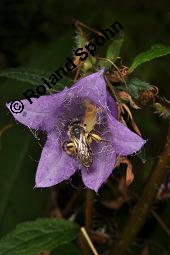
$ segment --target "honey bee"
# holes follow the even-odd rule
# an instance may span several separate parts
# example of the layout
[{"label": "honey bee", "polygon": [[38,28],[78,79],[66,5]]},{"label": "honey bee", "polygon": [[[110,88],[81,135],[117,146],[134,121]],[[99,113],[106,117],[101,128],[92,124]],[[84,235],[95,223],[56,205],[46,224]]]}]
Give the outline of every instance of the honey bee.
[{"label": "honey bee", "polygon": [[88,99],[85,103],[85,109],[86,109],[84,117],[82,121],[76,120],[72,121],[68,126],[68,131],[67,133],[69,137],[69,141],[64,142],[64,148],[67,154],[72,156],[76,156],[77,158],[83,166],[88,168],[92,165],[93,161],[92,151],[90,145],[93,141],[99,142],[103,140],[102,139],[99,135],[95,133],[94,128],[97,118],[97,109]]}]

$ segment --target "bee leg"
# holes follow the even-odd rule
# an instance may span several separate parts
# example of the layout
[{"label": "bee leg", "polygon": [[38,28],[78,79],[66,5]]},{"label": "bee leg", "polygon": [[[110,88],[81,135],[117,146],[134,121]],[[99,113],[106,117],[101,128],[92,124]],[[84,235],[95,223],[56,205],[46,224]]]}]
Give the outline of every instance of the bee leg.
[{"label": "bee leg", "polygon": [[94,133],[90,133],[88,137],[87,138],[89,143],[92,143],[93,140],[97,142],[99,142],[103,141],[108,142],[107,140],[103,139],[98,135]]},{"label": "bee leg", "polygon": [[90,136],[91,140],[93,140],[97,142],[99,142],[103,140],[100,136],[94,133],[92,133],[90,134],[91,138]]},{"label": "bee leg", "polygon": [[67,141],[63,143],[63,148],[66,152],[68,155],[72,155],[75,154],[76,151],[75,146],[73,142],[67,142]]}]

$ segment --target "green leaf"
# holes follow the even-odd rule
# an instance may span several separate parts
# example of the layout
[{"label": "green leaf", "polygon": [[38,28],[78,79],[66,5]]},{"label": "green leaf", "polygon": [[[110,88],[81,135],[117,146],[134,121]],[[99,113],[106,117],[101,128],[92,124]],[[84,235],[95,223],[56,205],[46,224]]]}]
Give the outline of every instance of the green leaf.
[{"label": "green leaf", "polygon": [[[122,36],[120,37],[118,37],[112,40],[112,41],[109,45],[107,49],[105,58],[108,59],[109,59],[113,62],[115,62],[116,58],[120,56],[120,52],[122,45],[124,41],[124,37]],[[98,63],[102,68],[103,66],[107,68],[110,68],[112,64],[109,61],[105,60],[99,60]]]},{"label": "green leaf", "polygon": [[148,83],[137,78],[132,78],[134,79],[126,80],[126,82],[128,87],[128,91],[131,96],[137,99],[138,97],[139,99],[140,93],[142,90],[146,90],[151,88],[151,85]]},{"label": "green leaf", "polygon": [[117,58],[118,57],[120,56],[120,52],[122,45],[124,41],[124,37],[120,37],[118,38],[117,38],[114,40],[112,42],[108,47],[106,54],[106,58],[108,58],[112,60],[114,62]]},{"label": "green leaf", "polygon": [[39,219],[35,221],[19,224],[15,230],[4,237],[0,241],[0,255],[35,255],[44,250],[50,250],[62,245],[70,243],[75,238],[78,231],[78,226],[72,222],[59,219]]},{"label": "green leaf", "polygon": [[0,77],[9,78],[21,81],[30,83],[31,84],[38,85],[42,84],[42,78],[44,78],[48,79],[51,73],[46,71],[34,70],[22,68],[11,68],[13,69],[9,69],[1,71],[0,72]]},{"label": "green leaf", "polygon": [[79,48],[80,48],[84,47],[87,43],[85,39],[80,33],[76,31],[75,42],[75,50]]},{"label": "green leaf", "polygon": [[[44,78],[49,81],[49,78],[52,73],[53,72],[46,71],[34,70],[22,68],[11,68],[13,69],[9,69],[2,71],[0,71],[0,77],[8,78],[13,79],[35,85],[37,86],[45,83],[42,81],[42,78]],[[55,86],[53,86],[53,89],[62,89],[66,86],[70,85],[70,83],[72,83],[71,79],[68,77],[64,76],[61,80],[62,81],[57,82]],[[50,89],[46,89],[49,90],[50,92]]]},{"label": "green leaf", "polygon": [[170,54],[170,46],[162,45],[155,45],[153,46],[147,51],[141,53],[135,57],[129,69],[129,72],[133,72],[138,66],[146,62],[151,60],[165,55]]}]

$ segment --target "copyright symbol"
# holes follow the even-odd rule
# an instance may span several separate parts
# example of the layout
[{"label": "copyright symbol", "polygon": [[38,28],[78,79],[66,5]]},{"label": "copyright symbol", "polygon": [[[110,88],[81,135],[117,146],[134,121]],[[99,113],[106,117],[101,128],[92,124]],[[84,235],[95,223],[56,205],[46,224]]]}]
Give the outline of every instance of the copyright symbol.
[{"label": "copyright symbol", "polygon": [[10,108],[12,112],[18,114],[16,113],[21,113],[24,109],[24,105],[20,100],[16,100],[14,101],[10,104]]}]

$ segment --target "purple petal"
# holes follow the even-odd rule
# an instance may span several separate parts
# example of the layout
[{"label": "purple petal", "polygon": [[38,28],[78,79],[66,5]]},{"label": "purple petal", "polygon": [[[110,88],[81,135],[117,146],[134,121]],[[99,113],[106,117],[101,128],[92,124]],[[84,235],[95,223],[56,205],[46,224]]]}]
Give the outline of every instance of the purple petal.
[{"label": "purple petal", "polygon": [[114,117],[117,119],[118,117],[118,110],[117,105],[113,98],[110,94],[111,93],[107,92],[107,103],[108,107],[111,112],[111,113],[113,116]]},{"label": "purple petal", "polygon": [[56,137],[56,135],[54,132],[49,134],[45,145],[42,152],[37,171],[36,176],[36,183],[35,187],[47,187],[52,186],[70,178],[75,172],[77,168],[76,163],[76,162],[72,157],[68,156],[64,150],[63,150],[62,146]]},{"label": "purple petal", "polygon": [[121,123],[114,118],[111,114],[108,114],[108,123],[110,131],[111,132],[113,137],[112,140],[112,144],[114,147],[117,155],[129,155],[134,153],[140,150],[143,145],[144,145],[146,141],[144,140],[139,136],[133,132]]},{"label": "purple petal", "polygon": [[51,95],[46,96],[42,96],[38,99],[34,98],[32,99],[33,103],[31,104],[26,100],[21,100],[24,106],[24,110],[20,113],[13,113],[10,108],[11,103],[7,104],[8,109],[9,109],[17,121],[31,128],[36,129],[45,130],[49,132],[53,130],[57,119],[57,115],[61,109],[60,110],[60,106],[65,103],[63,102],[68,102],[73,100],[77,98],[87,98],[92,100],[96,105],[100,105],[103,107],[107,107],[106,98],[106,86],[105,81],[103,75],[104,69],[85,77],[76,82],[71,88],[66,88],[61,92]]},{"label": "purple petal", "polygon": [[69,89],[69,93],[70,97],[77,97],[75,96],[87,98],[92,100],[95,104],[103,107],[107,107],[107,100],[106,85],[105,80],[103,76],[104,69],[102,69],[97,72],[87,76],[83,78],[78,81]]},{"label": "purple petal", "polygon": [[101,142],[95,146],[95,153],[93,156],[93,162],[91,167],[87,169],[88,168],[83,168],[81,171],[82,178],[85,185],[86,186],[91,189],[92,189],[97,192],[100,187],[108,178],[111,174],[114,168],[116,158],[116,154],[113,147],[109,144]]},{"label": "purple petal", "polygon": [[65,90],[59,93],[53,94],[54,95],[42,96],[36,100],[36,98],[32,99],[33,103],[31,104],[25,99],[26,100],[21,100],[24,106],[24,110],[20,113],[13,113],[10,108],[11,102],[6,105],[7,107],[11,112],[16,120],[25,125],[31,128],[38,130],[38,129],[43,130],[50,131],[54,128],[55,120],[56,120],[55,115],[56,110],[64,99],[64,96],[67,89],[65,89]]}]

